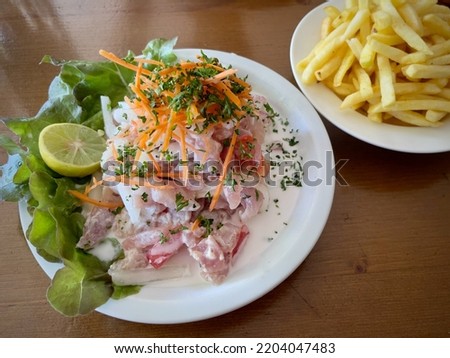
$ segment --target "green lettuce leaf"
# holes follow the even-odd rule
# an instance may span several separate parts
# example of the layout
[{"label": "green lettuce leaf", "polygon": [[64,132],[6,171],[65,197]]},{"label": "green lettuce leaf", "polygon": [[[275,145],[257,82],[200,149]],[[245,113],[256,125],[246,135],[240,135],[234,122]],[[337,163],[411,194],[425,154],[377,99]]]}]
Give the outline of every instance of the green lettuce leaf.
[{"label": "green lettuce leaf", "polygon": [[24,182],[26,182],[30,173],[26,168],[23,164],[26,152],[12,139],[0,133],[0,146],[5,149],[8,154],[7,162],[0,166],[0,171],[1,175],[0,180],[0,197],[6,201],[17,201],[24,197]]},{"label": "green lettuce leaf", "polygon": [[57,271],[47,292],[47,299],[54,309],[63,314],[69,316],[74,316],[82,314],[87,314],[103,304],[111,297],[113,290],[109,275],[102,264],[96,257],[77,250],[71,259],[64,262],[65,266],[61,269]]},{"label": "green lettuce leaf", "polygon": [[124,286],[114,285],[113,283],[113,292],[111,296],[112,299],[116,299],[117,300],[136,294],[140,292],[142,286],[138,285],[130,285]]},{"label": "green lettuce leaf", "polygon": [[160,61],[168,65],[171,65],[175,63],[178,57],[174,54],[173,49],[175,47],[177,40],[177,36],[169,40],[158,38],[159,39],[154,39],[148,42],[148,43],[142,52],[145,57],[148,58]]},{"label": "green lettuce leaf", "polygon": [[[111,297],[120,298],[139,292],[139,286],[113,286],[111,279],[107,272],[111,262],[102,262],[95,256],[81,250],[75,246],[82,234],[85,218],[81,215],[79,204],[67,191],[71,189],[81,190],[90,181],[90,177],[80,179],[63,177],[47,167],[40,155],[38,145],[40,132],[48,125],[61,122],[82,124],[97,130],[104,128],[100,100],[100,96],[108,96],[113,107],[126,96],[131,96],[129,85],[134,79],[134,72],[110,62],[61,61],[49,56],[44,56],[41,62],[59,67],[60,71],[50,84],[48,92],[48,99],[35,116],[28,118],[14,118],[3,121],[9,130],[18,137],[19,143],[5,135],[0,135],[0,147],[4,148],[8,155],[7,162],[0,166],[0,200],[12,201],[27,200],[28,209],[33,219],[27,231],[27,238],[41,256],[51,262],[62,262],[64,267],[56,273],[46,295],[50,303],[57,311],[69,316],[88,313],[104,303]],[[149,42],[143,51],[143,56],[172,64],[177,60],[173,50],[177,38],[169,40],[156,39]],[[132,60],[130,53],[125,60]]]}]

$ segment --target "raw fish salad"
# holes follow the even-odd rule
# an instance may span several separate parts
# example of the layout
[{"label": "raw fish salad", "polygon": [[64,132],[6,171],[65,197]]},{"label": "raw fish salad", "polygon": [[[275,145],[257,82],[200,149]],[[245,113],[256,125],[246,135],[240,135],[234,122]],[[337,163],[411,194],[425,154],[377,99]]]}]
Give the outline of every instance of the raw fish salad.
[{"label": "raw fish salad", "polygon": [[[40,255],[48,261],[61,263],[47,292],[47,300],[57,311],[70,316],[88,313],[111,299],[119,299],[138,292],[142,286],[151,281],[199,274],[172,263],[183,254],[199,268],[201,277],[214,285],[224,281],[249,236],[248,222],[266,207],[269,198],[266,181],[272,162],[270,152],[278,158],[294,158],[298,155],[296,150],[288,153],[282,143],[293,149],[298,142],[292,138],[281,138],[278,143],[265,141],[267,133],[277,133],[279,121],[285,134],[288,121],[282,122],[265,98],[252,92],[251,85],[233,67],[225,67],[217,60],[200,51],[197,59],[178,59],[173,50],[177,38],[151,40],[138,57],[130,51],[124,59],[101,49],[100,54],[108,60],[99,62],[58,60],[46,55],[41,62],[60,66],[60,72],[50,84],[48,99],[34,117],[9,119],[4,123],[19,138],[19,143],[4,135],[0,135],[0,146],[8,152],[8,161],[0,167],[0,199],[25,202],[32,219],[26,237]],[[68,177],[51,170],[41,157],[38,146],[39,135],[44,128],[54,123],[78,123],[105,134],[107,144],[97,173],[81,178]],[[299,186],[299,162],[297,158],[292,167],[293,177],[283,174],[281,188],[285,190],[286,185]]]},{"label": "raw fish salad", "polygon": [[88,251],[108,237],[113,237],[120,242],[124,257],[112,263],[109,273],[116,284],[127,285],[140,284],[156,279],[172,277],[184,272],[171,267],[165,272],[165,265],[179,250],[186,249],[199,266],[201,275],[208,283],[219,284],[227,277],[233,257],[238,254],[249,233],[246,222],[258,213],[267,194],[264,181],[266,169],[262,151],[266,126],[272,124],[264,107],[268,105],[263,96],[254,96],[248,83],[238,76],[236,69],[223,67],[218,60],[201,53],[196,61],[181,61],[168,65],[160,61],[140,58],[127,62],[106,51],[99,51],[103,56],[136,72],[135,79],[130,85],[133,94],[111,110],[110,98],[102,97],[107,147],[102,159],[103,175],[86,188],[85,194],[96,198],[84,213],[87,220],[78,247]]},{"label": "raw fish salad", "polygon": [[[57,263],[51,284],[47,291],[47,299],[55,310],[69,317],[88,313],[112,299],[119,299],[138,293],[142,286],[158,280],[201,278],[212,284],[220,284],[225,280],[249,236],[249,220],[262,212],[269,212],[271,200],[279,209],[278,198],[269,198],[268,186],[274,186],[277,173],[269,174],[271,167],[281,174],[279,188],[284,192],[287,186],[301,186],[301,158],[297,149],[298,140],[287,119],[282,119],[262,95],[255,94],[249,82],[235,68],[222,65],[219,60],[200,51],[195,59],[179,59],[173,51],[177,38],[169,40],[155,39],[150,41],[138,57],[130,51],[124,59],[101,49],[100,54],[108,60],[97,62],[70,60],[59,60],[47,55],[40,61],[60,67],[60,72],[50,84],[47,100],[34,117],[8,119],[3,122],[18,140],[0,133],[0,145],[8,154],[7,162],[0,167],[0,200],[21,201],[21,208],[26,207],[31,218],[26,236],[36,253],[47,261]],[[50,168],[39,150],[40,134],[54,124],[75,124],[91,128],[106,138],[106,147],[100,160],[99,170],[93,174],[81,177],[68,176]]]}]

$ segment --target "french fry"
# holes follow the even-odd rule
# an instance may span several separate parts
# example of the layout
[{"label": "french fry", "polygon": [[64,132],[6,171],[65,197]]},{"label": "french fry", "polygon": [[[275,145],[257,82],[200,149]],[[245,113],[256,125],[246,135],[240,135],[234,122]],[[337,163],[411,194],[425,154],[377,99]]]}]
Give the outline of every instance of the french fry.
[{"label": "french fry", "polygon": [[428,14],[423,17],[423,21],[425,26],[426,26],[434,32],[447,38],[449,38],[450,36],[450,25],[446,21],[442,19],[438,16],[434,14]]},{"label": "french fry", "polygon": [[394,103],[396,99],[393,80],[392,75],[389,59],[382,55],[378,54],[377,56],[378,76],[380,85],[380,89],[382,101],[381,101],[383,106],[386,107]]},{"label": "french fry", "polygon": [[444,88],[444,90],[443,88],[439,94],[439,97],[444,98],[448,100],[450,100],[450,88]]},{"label": "french fry", "polygon": [[372,113],[368,114],[368,117],[371,121],[379,123],[382,123],[383,120],[382,113]]},{"label": "french fry", "polygon": [[361,67],[356,64],[353,68],[355,74],[359,84],[359,90],[363,98],[370,98],[373,94],[373,90],[371,81],[370,77],[366,71]]},{"label": "french fry", "polygon": [[439,121],[445,117],[447,113],[446,112],[431,110],[427,110],[425,116],[426,120],[433,122],[437,122]]},{"label": "french fry", "polygon": [[329,88],[334,91],[337,95],[341,97],[345,97],[353,93],[357,90],[353,84],[349,83],[344,83],[344,82],[338,87],[334,87],[333,82],[331,81],[325,80],[323,83]]},{"label": "french fry", "polygon": [[393,111],[387,112],[390,114],[401,121],[415,126],[428,127],[435,127],[439,125],[439,123],[433,122],[428,121],[422,114],[412,111],[405,111],[401,110],[403,111]]},{"label": "french fry", "polygon": [[353,18],[357,10],[357,8],[356,7],[352,7],[344,10],[333,20],[332,25],[335,28],[339,27],[342,24],[346,22],[349,22],[350,19]]},{"label": "french fry", "polygon": [[450,54],[447,54],[445,55],[433,58],[427,61],[426,60],[426,64],[431,65],[450,65]]},{"label": "french fry", "polygon": [[421,37],[424,33],[424,28],[422,22],[422,21],[414,8],[412,4],[411,4],[407,2],[398,7],[398,11],[404,21]]},{"label": "french fry", "polygon": [[344,56],[345,48],[344,48],[339,49],[339,50],[334,57],[333,57],[320,68],[313,73],[318,81],[322,81],[332,75],[339,67],[340,66]]},{"label": "french fry", "polygon": [[422,63],[426,61],[430,56],[422,52],[415,52],[407,54],[400,59],[400,63],[403,65],[414,64],[418,63]]},{"label": "french fry", "polygon": [[383,44],[391,46],[399,45],[403,43],[405,41],[396,34],[391,34],[391,35],[375,32],[377,33],[373,33],[370,35],[370,39],[376,40],[383,43]]},{"label": "french fry", "polygon": [[331,31],[332,30],[331,23],[332,19],[328,16],[322,21],[321,28],[321,39],[322,39],[326,38]]},{"label": "french fry", "polygon": [[414,7],[419,16],[423,16],[428,13],[431,13],[435,4],[438,2],[434,0],[418,0],[414,2]]},{"label": "french fry", "polygon": [[407,77],[412,79],[429,78],[441,78],[450,77],[450,65],[429,65],[417,64],[413,64],[403,67],[402,70],[403,74]]},{"label": "french fry", "polygon": [[433,110],[438,111],[450,112],[450,103],[448,100],[438,99],[431,100],[429,99],[419,99],[415,100],[402,100],[396,101],[392,104],[388,106],[383,106],[381,103],[376,105],[371,108],[370,113],[384,112],[401,111]]},{"label": "french fry", "polygon": [[409,26],[406,23],[400,15],[390,0],[380,0],[381,8],[385,11],[391,16],[392,22],[392,28],[400,37],[404,39],[407,44],[418,51],[423,52],[427,54],[433,54],[423,39]]},{"label": "french fry", "polygon": [[342,36],[344,40],[348,39],[355,35],[359,30],[364,22],[366,22],[370,16],[370,13],[368,9],[360,9],[362,10],[358,10],[354,17],[351,20],[347,27],[345,32]]},{"label": "french fry", "polygon": [[308,64],[305,68],[302,75],[302,81],[307,84],[311,84],[316,82],[315,72],[319,69],[336,53],[342,42],[341,38],[336,38],[326,45]]},{"label": "french fry", "polygon": [[430,82],[417,82],[415,83],[406,82],[402,83],[395,83],[394,88],[396,95],[403,95],[413,93],[417,94],[418,93],[429,95],[434,95],[438,94],[443,90],[438,85]]},{"label": "french fry", "polygon": [[353,53],[356,59],[359,61],[363,47],[359,39],[357,38],[352,38],[348,40],[347,39],[347,44],[350,49]]},{"label": "french fry", "polygon": [[385,30],[391,26],[392,22],[390,15],[383,11],[377,11],[372,13],[373,26],[377,33],[379,33]]},{"label": "french fry", "polygon": [[401,63],[402,59],[409,54],[406,53],[406,52],[395,47],[388,45],[385,44],[375,39],[371,39],[369,42],[373,50],[377,53],[389,58],[390,59],[396,62]]},{"label": "french fry", "polygon": [[338,17],[341,13],[341,11],[337,8],[335,6],[329,5],[330,6],[326,6],[324,9],[325,12],[330,19],[333,20]]},{"label": "french fry", "polygon": [[345,54],[338,69],[335,74],[333,80],[333,86],[335,87],[339,87],[342,83],[343,79],[345,75],[352,66],[356,59],[354,54],[351,48],[347,49]]},{"label": "french fry", "polygon": [[375,56],[376,54],[370,42],[367,42],[364,46],[361,52],[359,60],[360,65],[365,69],[369,69],[373,68],[375,60]]}]

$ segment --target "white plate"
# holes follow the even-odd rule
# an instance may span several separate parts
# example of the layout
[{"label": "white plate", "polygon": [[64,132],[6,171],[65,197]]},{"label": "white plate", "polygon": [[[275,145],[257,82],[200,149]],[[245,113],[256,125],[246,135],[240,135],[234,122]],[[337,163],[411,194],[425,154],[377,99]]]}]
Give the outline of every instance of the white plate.
[{"label": "white plate", "polygon": [[296,64],[308,54],[319,40],[321,23],[325,16],[324,7],[331,4],[342,10],[345,0],[331,0],[320,5],[307,14],[300,22],[296,28],[291,39],[290,52],[291,67],[295,78],[301,90],[313,105],[323,116],[340,129],[357,138],[368,143],[384,148],[402,152],[419,153],[427,153],[444,152],[450,150],[450,119],[445,120],[444,124],[438,128],[428,128],[397,126],[383,123],[374,123],[365,116],[353,110],[341,110],[340,105],[342,101],[329,89],[322,84],[305,85],[301,82],[299,74],[296,70]]},{"label": "white plate", "polygon": [[[334,158],[329,138],[318,114],[297,88],[288,81],[270,69],[253,61],[234,54],[210,50],[203,50],[209,57],[218,57],[224,65],[232,64],[238,71],[240,77],[248,76],[248,80],[252,85],[255,92],[265,95],[271,104],[284,118],[288,118],[292,128],[299,129],[300,149],[304,164],[309,169],[307,173],[310,185],[304,185],[301,189],[292,187],[283,193],[283,214],[278,216],[274,204],[268,212],[264,212],[257,216],[249,225],[251,233],[243,250],[237,257],[236,264],[226,281],[217,287],[206,283],[180,280],[174,284],[156,284],[144,287],[139,294],[120,300],[111,300],[97,309],[100,313],[126,320],[147,323],[179,323],[200,320],[220,315],[244,306],[270,291],[284,280],[302,263],[317,241],[328,218],[334,194]],[[48,263],[36,254],[35,250],[31,247],[33,254],[40,265],[50,278],[61,265]],[[193,59],[201,51],[197,49],[176,50],[178,57]],[[31,219],[26,210],[26,206],[22,203],[19,208],[24,233]],[[278,227],[278,236],[274,236],[273,227]],[[267,240],[271,235],[275,237],[272,241]]]}]

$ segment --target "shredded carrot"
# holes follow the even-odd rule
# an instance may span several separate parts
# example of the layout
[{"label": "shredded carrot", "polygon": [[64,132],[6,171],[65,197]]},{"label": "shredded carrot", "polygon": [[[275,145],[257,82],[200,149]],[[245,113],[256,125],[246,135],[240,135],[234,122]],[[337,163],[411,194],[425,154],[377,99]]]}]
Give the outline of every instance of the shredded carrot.
[{"label": "shredded carrot", "polygon": [[223,168],[222,173],[219,179],[221,181],[220,182],[216,189],[210,204],[209,210],[212,211],[216,205],[217,203],[223,188],[224,182],[224,180],[227,174],[229,164],[230,164],[233,154],[237,139],[238,135],[237,134],[237,130],[234,130],[232,138],[223,164]]},{"label": "shredded carrot", "polygon": [[150,151],[148,154],[147,152],[147,154],[155,167],[157,173],[161,172],[161,168],[159,164],[154,157]]},{"label": "shredded carrot", "polygon": [[160,71],[159,70],[159,74],[163,76],[169,74],[169,73],[178,72],[181,70],[179,69],[191,69],[196,67],[196,63],[192,62],[183,62],[176,66],[168,67]]},{"label": "shredded carrot", "polygon": [[200,217],[197,217],[193,223],[192,224],[190,228],[191,231],[193,231],[199,227],[200,221]]},{"label": "shredded carrot", "polygon": [[187,161],[186,142],[185,137],[186,133],[184,128],[180,127],[180,145],[182,165],[182,179],[184,183],[186,183],[188,179],[188,165]]},{"label": "shredded carrot", "polygon": [[217,83],[221,80],[227,77],[236,73],[237,71],[236,69],[230,68],[230,69],[223,71],[212,77],[205,80],[204,82],[207,83]]},{"label": "shredded carrot", "polygon": [[[151,172],[148,178],[138,177],[136,167],[132,166],[130,173],[110,178],[104,181],[116,181],[128,184],[139,185],[155,189],[163,189],[171,187],[170,180],[187,180],[190,176],[187,163],[190,153],[202,154],[201,164],[205,163],[210,156],[213,147],[210,133],[225,122],[233,120],[235,129],[239,127],[239,120],[246,114],[242,108],[251,98],[251,86],[236,75],[237,70],[233,68],[225,68],[215,63],[209,63],[202,56],[198,56],[199,62],[184,61],[172,66],[167,65],[162,62],[149,59],[135,58],[133,62],[128,62],[107,51],[100,50],[100,55],[119,65],[135,71],[135,80],[129,86],[133,94],[132,98],[125,97],[125,102],[135,112],[138,119],[129,122],[129,126],[117,134],[117,138],[132,138],[128,145],[135,149],[134,160],[138,163],[144,151],[153,163],[156,172]],[[152,152],[156,151],[160,153],[167,151],[172,140],[178,142],[180,149],[180,160],[183,165],[180,172],[165,173],[158,162],[164,160],[164,156],[155,158]],[[222,172],[208,210],[213,210],[219,200],[234,151],[238,135],[236,130],[232,134],[229,147],[223,163]],[[196,148],[195,143],[186,141],[192,136],[202,136],[203,148]],[[192,92],[192,76],[199,78],[200,92]],[[150,179],[169,179],[169,185],[154,185]],[[222,106],[225,99],[233,104],[231,115]],[[113,156],[116,160],[119,156],[112,139],[111,144]],[[146,68],[145,64],[154,65],[153,71]],[[238,93],[233,84],[242,88]],[[214,73],[209,77],[205,78],[209,72]]]},{"label": "shredded carrot", "polygon": [[162,149],[163,153],[165,151],[167,151],[172,135],[171,135],[173,130],[172,129],[173,122],[174,112],[175,111],[171,110],[168,122],[167,124],[166,133],[163,144]]},{"label": "shredded carrot", "polygon": [[141,80],[141,75],[143,67],[142,68],[143,64],[142,62],[139,62],[137,72],[136,70],[135,81],[135,85],[136,89],[140,91]]},{"label": "shredded carrot", "polygon": [[92,179],[92,183],[86,186],[84,192],[86,195],[94,189],[99,186],[103,184],[103,180],[97,180],[93,175]]},{"label": "shredded carrot", "polygon": [[117,149],[115,146],[114,141],[110,141],[111,148],[112,150],[113,158],[116,159],[118,158],[118,154]]},{"label": "shredded carrot", "polygon": [[135,61],[139,63],[144,63],[159,66],[164,66],[164,63],[156,60],[150,59],[141,58],[137,57],[136,59],[135,57]]},{"label": "shredded carrot", "polygon": [[218,82],[216,85],[219,89],[223,91],[226,96],[240,109],[241,107],[241,102],[239,98],[231,91],[229,87],[228,87],[222,82]]},{"label": "shredded carrot", "polygon": [[224,183],[223,181],[220,181],[217,187],[210,203],[209,210],[210,211],[212,211],[216,205],[220,197],[220,195],[222,191]]},{"label": "shredded carrot", "polygon": [[123,202],[109,202],[99,201],[88,196],[88,195],[75,190],[67,190],[68,193],[80,200],[93,205],[106,208],[113,209],[123,206]]},{"label": "shredded carrot", "polygon": [[[138,70],[138,67],[127,62],[121,59],[112,53],[108,52],[104,50],[99,50],[99,54],[109,60],[122,66],[123,67],[136,71]],[[152,72],[146,69],[142,69],[142,73],[150,75]]]}]

